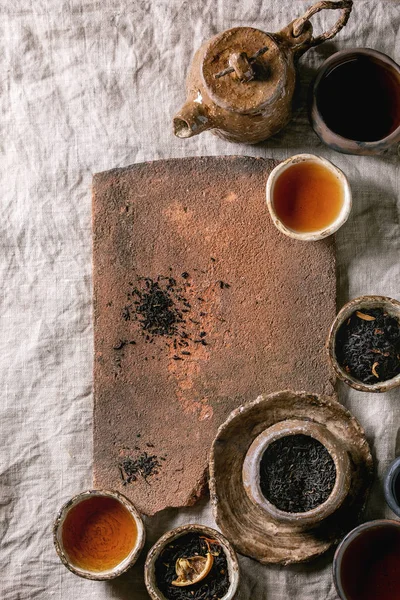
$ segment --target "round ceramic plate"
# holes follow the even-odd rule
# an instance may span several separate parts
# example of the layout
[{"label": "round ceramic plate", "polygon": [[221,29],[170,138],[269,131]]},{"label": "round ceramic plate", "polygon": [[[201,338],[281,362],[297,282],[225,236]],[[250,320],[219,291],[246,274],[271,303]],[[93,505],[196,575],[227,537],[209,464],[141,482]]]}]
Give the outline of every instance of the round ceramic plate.
[{"label": "round ceramic plate", "polygon": [[[355,418],[338,402],[331,398],[323,397],[302,392],[284,391],[259,397],[255,401],[235,409],[219,429],[210,454],[210,490],[215,519],[221,530],[241,554],[251,557],[264,564],[273,563],[288,564],[306,561],[318,556],[326,551],[356,525],[366,500],[372,482],[373,464],[369,446],[363,430]],[[339,438],[348,450],[351,466],[351,477],[350,492],[339,510],[312,529],[300,529],[293,526],[276,522],[263,510],[251,502],[246,493],[242,481],[242,468],[244,459],[253,440],[263,431],[274,424],[287,419],[313,420],[326,426],[331,433]]]}]

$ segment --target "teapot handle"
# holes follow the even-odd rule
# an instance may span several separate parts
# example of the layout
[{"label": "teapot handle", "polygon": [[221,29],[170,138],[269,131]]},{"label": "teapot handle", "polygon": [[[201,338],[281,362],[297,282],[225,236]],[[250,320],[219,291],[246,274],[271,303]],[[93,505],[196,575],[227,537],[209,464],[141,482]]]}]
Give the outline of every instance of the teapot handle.
[{"label": "teapot handle", "polygon": [[[298,57],[312,47],[316,46],[332,38],[346,25],[353,7],[353,0],[330,1],[322,0],[309,8],[303,16],[296,19],[286,28],[281,32],[287,39],[290,35],[291,46]],[[312,27],[310,18],[324,9],[341,9],[341,14],[339,18],[332,28],[316,37],[312,37]]]}]

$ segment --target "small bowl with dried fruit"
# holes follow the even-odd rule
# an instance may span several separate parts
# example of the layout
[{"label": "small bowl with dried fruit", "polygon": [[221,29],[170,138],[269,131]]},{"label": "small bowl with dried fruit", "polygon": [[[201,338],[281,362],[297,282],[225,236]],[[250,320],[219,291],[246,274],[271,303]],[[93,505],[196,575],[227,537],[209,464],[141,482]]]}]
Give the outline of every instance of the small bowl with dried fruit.
[{"label": "small bowl with dried fruit", "polygon": [[326,345],[330,361],[337,376],[348,385],[359,391],[374,392],[385,392],[400,386],[400,302],[392,298],[381,296],[361,296],[349,302],[341,309],[331,327]]},{"label": "small bowl with dried fruit", "polygon": [[194,597],[199,597],[209,600],[216,598],[223,600],[232,600],[235,596],[239,581],[239,568],[236,554],[228,540],[218,531],[199,524],[189,524],[177,528],[168,532],[161,537],[150,550],[145,563],[145,581],[148,593],[153,600],[190,600]]}]

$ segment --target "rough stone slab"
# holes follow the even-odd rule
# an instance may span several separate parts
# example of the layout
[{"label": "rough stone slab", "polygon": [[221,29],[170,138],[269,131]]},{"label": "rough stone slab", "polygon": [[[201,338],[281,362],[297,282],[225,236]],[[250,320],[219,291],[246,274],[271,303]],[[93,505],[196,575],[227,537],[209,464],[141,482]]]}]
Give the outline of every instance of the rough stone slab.
[{"label": "rough stone slab", "polygon": [[[129,496],[143,513],[150,515],[168,506],[182,506],[192,504],[202,491],[209,449],[219,426],[234,408],[265,393],[289,388],[327,395],[333,395],[333,379],[325,357],[324,343],[336,309],[335,249],[333,238],[314,243],[305,243],[289,239],[276,230],[270,219],[265,200],[266,180],[276,161],[243,157],[207,157],[168,160],[139,164],[94,175],[93,187],[95,364],[94,369],[94,477],[96,486],[118,490]],[[156,278],[160,275],[175,278],[191,308],[185,315],[189,337],[188,355],[177,355],[171,339],[159,336],[147,341],[138,321],[122,318],[128,292],[140,277]],[[124,456],[135,457],[145,451],[160,458],[160,471],[146,482],[142,477],[124,487],[118,465]],[[120,347],[121,340],[136,342]]]}]

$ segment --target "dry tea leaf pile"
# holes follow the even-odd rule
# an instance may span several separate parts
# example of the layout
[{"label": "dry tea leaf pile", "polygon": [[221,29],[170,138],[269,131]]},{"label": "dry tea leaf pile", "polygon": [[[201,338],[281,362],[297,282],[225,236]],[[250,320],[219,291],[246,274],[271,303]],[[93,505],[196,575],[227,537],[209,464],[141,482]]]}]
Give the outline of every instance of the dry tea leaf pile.
[{"label": "dry tea leaf pile", "polygon": [[364,383],[371,384],[391,379],[400,373],[400,325],[397,319],[389,315],[381,308],[372,309],[354,312],[350,317],[340,328],[336,337],[336,345],[335,350],[337,359],[342,368],[356,379]]},{"label": "dry tea leaf pile", "polygon": [[189,533],[174,540],[166,546],[156,561],[155,570],[157,585],[167,600],[219,600],[225,596],[230,585],[227,560],[224,550],[217,540],[208,538],[196,533]]},{"label": "dry tea leaf pile", "polygon": [[283,437],[270,444],[264,453],[260,466],[260,486],[264,495],[274,506],[283,511],[293,513],[306,512],[315,508],[327,500],[333,489],[336,478],[336,467],[327,449],[318,440],[306,435],[301,434]]}]

